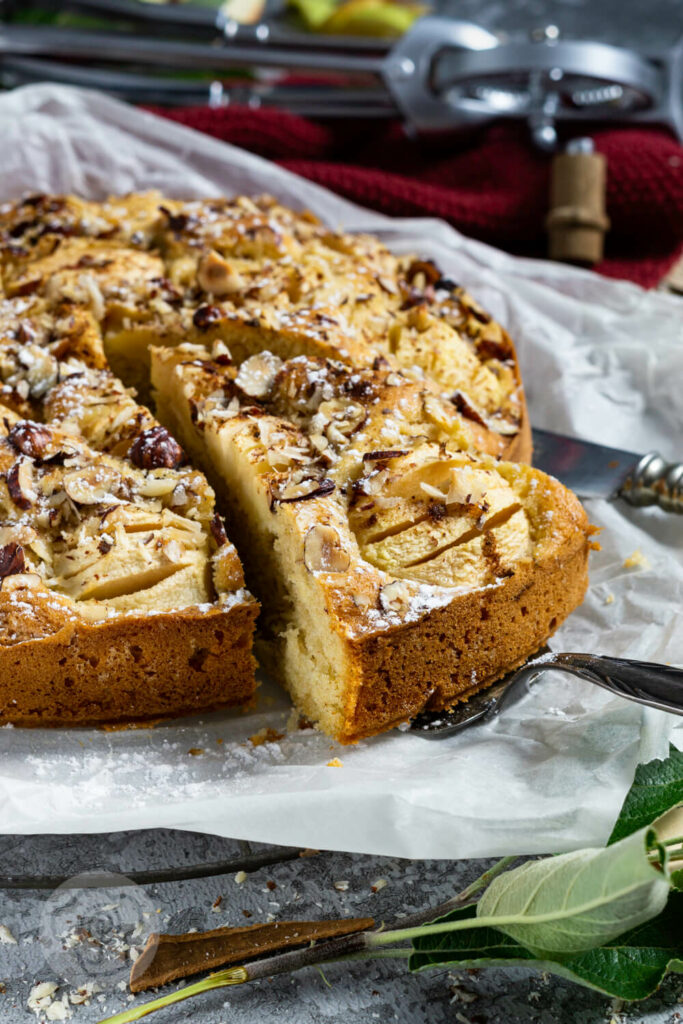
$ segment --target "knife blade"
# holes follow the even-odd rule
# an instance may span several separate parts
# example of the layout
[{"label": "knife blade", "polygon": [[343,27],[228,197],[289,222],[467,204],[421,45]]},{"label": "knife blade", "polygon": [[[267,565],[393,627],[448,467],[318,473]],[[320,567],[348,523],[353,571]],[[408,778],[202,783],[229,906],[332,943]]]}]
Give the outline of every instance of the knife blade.
[{"label": "knife blade", "polygon": [[623,499],[636,506],[658,505],[666,511],[683,513],[683,463],[667,463],[656,451],[641,455],[625,450],[613,448],[539,429],[533,429],[533,463],[535,467],[555,477],[583,498]]}]

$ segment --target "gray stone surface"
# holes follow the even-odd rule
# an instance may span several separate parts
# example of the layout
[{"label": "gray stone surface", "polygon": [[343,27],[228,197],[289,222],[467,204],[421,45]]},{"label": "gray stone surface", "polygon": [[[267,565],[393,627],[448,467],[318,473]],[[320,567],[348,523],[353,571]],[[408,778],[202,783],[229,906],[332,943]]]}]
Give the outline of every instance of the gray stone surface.
[{"label": "gray stone surface", "polygon": [[[0,923],[8,927],[18,944],[0,944],[0,978],[7,990],[0,998],[0,1020],[5,1024],[25,1024],[42,1018],[26,1006],[30,991],[36,982],[59,981],[58,997],[86,980],[96,981],[103,990],[87,1005],[73,1006],[73,1024],[91,1024],[132,1004],[123,988],[131,964],[127,945],[141,946],[150,930],[183,931],[275,919],[369,916],[389,922],[404,914],[442,902],[482,872],[485,862],[417,862],[323,852],[315,856],[270,865],[252,872],[242,884],[235,881],[235,874],[198,880],[94,890],[5,891]],[[674,1024],[683,1019],[683,979],[667,981],[657,996],[623,1013],[607,999],[573,985],[516,968],[454,973],[442,970],[411,977],[401,961],[386,961],[326,967],[324,979],[315,969],[244,987],[216,991],[150,1018],[172,1024],[235,1024],[283,1022],[290,1024],[390,1024],[565,1024],[621,1023]],[[147,831],[106,836],[0,837],[0,875],[78,875],[85,871],[129,872],[237,858],[266,848],[208,836],[170,831]],[[84,926],[101,946],[83,940],[71,946],[67,936]],[[372,893],[376,879],[385,879],[387,885]],[[334,886],[347,881],[345,892]]]}]

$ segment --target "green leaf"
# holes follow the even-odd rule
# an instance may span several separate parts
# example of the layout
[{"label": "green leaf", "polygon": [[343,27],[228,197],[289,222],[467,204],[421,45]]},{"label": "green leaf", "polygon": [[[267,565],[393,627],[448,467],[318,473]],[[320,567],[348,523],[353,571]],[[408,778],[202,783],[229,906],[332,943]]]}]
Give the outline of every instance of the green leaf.
[{"label": "green leaf", "polygon": [[651,829],[644,828],[607,848],[579,850],[555,857],[526,863],[497,877],[488,888],[477,905],[477,916],[523,944],[538,955],[551,957],[580,952],[602,945],[660,913],[665,906],[670,889],[665,850],[661,852],[661,867],[655,867],[648,858],[648,852],[656,843],[656,836]]},{"label": "green leaf", "polygon": [[656,818],[683,801],[683,753],[670,744],[669,756],[664,760],[655,760],[638,766],[635,773],[634,781],[621,809],[608,843],[612,844],[651,823]]},{"label": "green leaf", "polygon": [[[683,972],[683,893],[672,892],[665,908],[659,916],[635,928],[607,944],[564,959],[560,962],[538,959],[520,943],[495,929],[473,929],[421,937],[413,941],[415,951],[408,962],[411,971],[421,971],[436,967],[476,967],[521,965],[551,972],[610,996],[626,1000],[644,999],[655,991],[667,972]],[[469,907],[449,915],[442,920],[462,920],[475,918],[475,907]]]}]

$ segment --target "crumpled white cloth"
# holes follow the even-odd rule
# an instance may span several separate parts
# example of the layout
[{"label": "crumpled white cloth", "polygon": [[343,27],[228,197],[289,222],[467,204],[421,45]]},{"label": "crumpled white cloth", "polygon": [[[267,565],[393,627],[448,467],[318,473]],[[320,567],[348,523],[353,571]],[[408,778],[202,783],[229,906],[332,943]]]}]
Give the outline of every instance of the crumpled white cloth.
[{"label": "crumpled white cloth", "polygon": [[[436,743],[396,731],[346,749],[311,731],[287,734],[278,742],[254,747],[247,738],[266,726],[284,732],[290,704],[275,686],[264,685],[257,710],[122,732],[0,729],[0,828],[5,832],[85,832],[163,826],[198,830],[252,840],[409,857],[468,857],[563,850],[605,841],[638,761],[664,755],[672,736],[683,746],[683,730],[675,716],[643,709],[570,677],[549,674],[494,723]],[[416,250],[435,259],[448,275],[463,283],[511,332],[520,356],[533,423],[638,452],[658,447],[665,456],[683,458],[683,303],[678,299],[560,265],[512,257],[461,235],[438,220],[394,220],[363,210],[259,158],[91,92],[39,84],[0,97],[0,141],[3,165],[0,200],[29,190],[72,191],[97,198],[112,192],[157,188],[178,197],[267,191],[296,207],[307,206],[332,224],[375,232],[397,251]],[[603,528],[601,551],[592,557],[590,595],[552,641],[555,649],[601,652],[683,664],[683,519],[651,509],[633,510],[621,503],[590,501],[590,519]],[[627,569],[623,561],[639,548],[649,565]]]}]

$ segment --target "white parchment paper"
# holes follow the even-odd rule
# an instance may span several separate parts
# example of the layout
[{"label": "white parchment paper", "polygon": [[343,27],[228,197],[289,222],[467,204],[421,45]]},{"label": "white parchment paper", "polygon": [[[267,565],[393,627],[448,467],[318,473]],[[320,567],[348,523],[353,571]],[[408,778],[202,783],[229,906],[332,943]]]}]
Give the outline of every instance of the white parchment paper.
[{"label": "white parchment paper", "polygon": [[[639,760],[664,755],[671,737],[683,746],[681,720],[616,699],[586,683],[550,674],[496,722],[436,743],[397,731],[344,749],[314,731],[288,733],[278,742],[254,747],[247,738],[266,726],[284,732],[290,704],[276,686],[264,685],[256,710],[121,732],[0,729],[0,829],[5,832],[82,832],[165,826],[211,832],[244,839],[410,857],[460,857],[560,851],[605,840]],[[31,190],[74,191],[91,197],[155,187],[179,197],[266,191],[297,207],[307,206],[334,225],[375,232],[397,251],[416,250],[436,259],[446,273],[464,284],[507,327],[518,345],[533,423],[635,451],[658,447],[665,456],[683,458],[683,301],[563,266],[513,257],[466,238],[437,220],[395,220],[365,211],[254,156],[90,92],[40,84],[0,97],[0,199]],[[595,500],[587,505],[592,521],[603,527],[601,552],[593,556],[590,595],[552,641],[555,648],[606,653],[683,664],[683,518]],[[624,560],[639,549],[649,564],[625,569]]]}]

